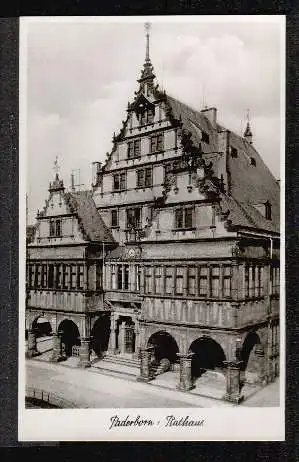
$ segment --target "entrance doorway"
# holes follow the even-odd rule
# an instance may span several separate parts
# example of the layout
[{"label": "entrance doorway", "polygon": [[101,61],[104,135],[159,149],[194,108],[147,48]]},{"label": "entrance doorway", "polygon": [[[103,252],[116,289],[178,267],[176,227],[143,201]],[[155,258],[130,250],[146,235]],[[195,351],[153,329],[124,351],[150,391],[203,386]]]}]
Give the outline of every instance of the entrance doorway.
[{"label": "entrance doorway", "polygon": [[105,313],[98,318],[95,322],[92,329],[91,334],[91,347],[98,357],[101,357],[107,352],[108,348],[110,333],[110,313]]},{"label": "entrance doorway", "polygon": [[212,371],[219,372],[224,374],[225,370],[223,362],[224,362],[226,358],[224,352],[222,348],[217,342],[212,339],[208,337],[202,337],[195,340],[191,345],[189,351],[194,354],[191,364],[191,371],[192,379],[196,380],[208,371]]},{"label": "entrance doorway", "polygon": [[77,326],[73,321],[66,319],[61,322],[58,328],[58,332],[62,333],[61,334],[61,338],[62,348],[63,349],[66,356],[68,357],[72,356],[72,347],[75,346],[80,346],[81,344],[79,331]]}]

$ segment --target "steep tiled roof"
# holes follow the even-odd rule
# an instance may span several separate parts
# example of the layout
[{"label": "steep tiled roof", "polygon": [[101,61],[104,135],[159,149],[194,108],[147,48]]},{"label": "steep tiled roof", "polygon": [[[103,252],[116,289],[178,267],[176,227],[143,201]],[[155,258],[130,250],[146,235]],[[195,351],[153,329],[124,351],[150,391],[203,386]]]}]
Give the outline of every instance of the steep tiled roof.
[{"label": "steep tiled roof", "polygon": [[[226,163],[229,179],[229,195],[225,195],[222,199],[224,204],[230,211],[229,219],[236,225],[241,226],[258,228],[266,231],[279,232],[280,215],[279,211],[280,205],[280,189],[278,183],[254,147],[245,139],[230,131],[230,146],[237,148],[237,155],[233,157],[229,152]],[[167,95],[167,101],[171,108],[174,117],[182,120],[183,128],[191,133],[193,143],[196,147],[201,143],[203,156],[206,161],[211,161],[209,153],[214,154],[211,158],[214,163],[217,162],[218,142],[218,132],[228,130],[217,123],[215,128],[204,114],[193,109],[181,102],[171,96]],[[268,220],[252,205],[266,203],[267,201],[271,203],[272,220]],[[201,142],[201,130],[205,132],[209,135],[209,144]]]},{"label": "steep tiled roof", "polygon": [[93,241],[110,242],[114,242],[114,239],[110,231],[106,226],[97,209],[94,202],[91,191],[81,191],[79,192],[65,193],[68,202],[71,207],[73,212],[77,214],[82,227],[84,233],[89,240]]}]

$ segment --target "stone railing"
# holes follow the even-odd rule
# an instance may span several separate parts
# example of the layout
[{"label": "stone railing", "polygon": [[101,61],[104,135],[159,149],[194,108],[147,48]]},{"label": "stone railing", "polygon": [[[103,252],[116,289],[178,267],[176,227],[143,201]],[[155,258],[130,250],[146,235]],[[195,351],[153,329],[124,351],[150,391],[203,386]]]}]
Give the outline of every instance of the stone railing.
[{"label": "stone railing", "polygon": [[30,387],[26,387],[25,399],[30,399],[30,398],[42,403],[52,405],[53,407],[62,408],[77,408],[78,406],[71,402],[62,398],[56,394],[51,392],[46,391],[41,389]]}]

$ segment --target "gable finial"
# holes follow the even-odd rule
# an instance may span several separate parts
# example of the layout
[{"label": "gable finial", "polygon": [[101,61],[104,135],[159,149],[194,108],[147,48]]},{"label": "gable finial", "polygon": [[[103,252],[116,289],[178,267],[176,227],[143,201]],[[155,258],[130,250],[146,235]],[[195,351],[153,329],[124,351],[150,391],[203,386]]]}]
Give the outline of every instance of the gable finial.
[{"label": "gable finial", "polygon": [[146,34],[146,55],[145,60],[148,64],[150,62],[149,49],[149,41],[151,25],[149,22],[146,22],[144,26]]},{"label": "gable finial", "polygon": [[247,123],[245,131],[243,136],[251,145],[252,143],[252,139],[253,137],[250,125],[250,112],[248,108],[247,110],[247,114],[246,119],[247,117]]},{"label": "gable finial", "polygon": [[56,178],[58,178],[58,173],[60,169],[60,167],[58,163],[58,157],[57,154],[54,162],[53,170],[54,170],[56,174]]}]

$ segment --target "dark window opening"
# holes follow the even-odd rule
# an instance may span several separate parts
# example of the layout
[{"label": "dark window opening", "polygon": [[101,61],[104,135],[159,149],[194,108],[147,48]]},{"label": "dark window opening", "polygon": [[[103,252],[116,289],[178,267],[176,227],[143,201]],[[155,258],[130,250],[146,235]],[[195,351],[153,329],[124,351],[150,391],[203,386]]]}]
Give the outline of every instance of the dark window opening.
[{"label": "dark window opening", "polygon": [[137,229],[141,227],[141,208],[133,208],[131,209],[127,209],[126,214],[127,212],[127,228],[132,228]]},{"label": "dark window opening", "polygon": [[202,131],[202,135],[201,140],[206,143],[209,144],[209,136],[206,132]]},{"label": "dark window opening", "polygon": [[252,157],[251,156],[250,161],[251,165],[256,166],[256,160]]},{"label": "dark window opening", "polygon": [[122,190],[126,189],[126,176],[125,172],[121,173],[115,174],[113,176],[113,190],[117,191],[118,190]]},{"label": "dark window opening", "polygon": [[163,134],[157,134],[159,135],[155,135],[150,138],[150,151],[151,153],[158,152],[163,150]]},{"label": "dark window opening", "polygon": [[192,228],[193,226],[193,208],[191,207],[182,207],[175,210],[175,227],[178,229],[185,229]]},{"label": "dark window opening", "polygon": [[238,156],[238,152],[236,148],[232,147],[231,148],[231,157],[237,158],[236,157]]},{"label": "dark window opening", "polygon": [[111,227],[117,227],[118,225],[118,211],[116,210],[112,210],[111,213]]},{"label": "dark window opening", "polygon": [[128,158],[132,158],[139,157],[141,154],[141,143],[140,139],[136,140],[135,140],[128,142],[128,150],[127,155],[128,153]]}]

